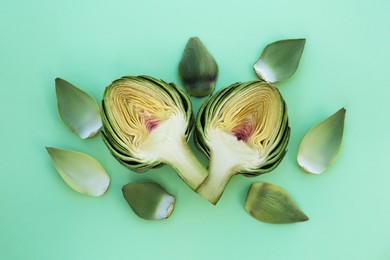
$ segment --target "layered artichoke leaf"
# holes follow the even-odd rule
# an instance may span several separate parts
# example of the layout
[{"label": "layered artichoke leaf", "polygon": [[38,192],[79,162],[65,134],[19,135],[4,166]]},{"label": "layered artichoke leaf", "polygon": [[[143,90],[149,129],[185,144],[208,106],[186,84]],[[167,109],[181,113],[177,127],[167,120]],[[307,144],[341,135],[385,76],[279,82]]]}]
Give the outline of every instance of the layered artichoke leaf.
[{"label": "layered artichoke leaf", "polygon": [[287,107],[279,91],[272,84],[262,81],[253,81],[244,83],[236,83],[220,91],[203,104],[198,114],[196,122],[196,145],[210,158],[209,175],[205,182],[197,189],[198,193],[214,204],[218,201],[226,185],[232,176],[238,173],[250,176],[254,176],[271,171],[280,163],[285,154],[290,134],[290,129],[288,125]]},{"label": "layered artichoke leaf", "polygon": [[193,128],[194,118],[190,99],[185,92],[174,85],[148,76],[129,77],[116,80],[106,88],[102,102],[103,140],[116,159],[131,170],[142,172],[165,163],[169,165],[177,171],[179,175],[193,190],[202,183],[207,175],[207,172],[192,153],[187,143]]}]

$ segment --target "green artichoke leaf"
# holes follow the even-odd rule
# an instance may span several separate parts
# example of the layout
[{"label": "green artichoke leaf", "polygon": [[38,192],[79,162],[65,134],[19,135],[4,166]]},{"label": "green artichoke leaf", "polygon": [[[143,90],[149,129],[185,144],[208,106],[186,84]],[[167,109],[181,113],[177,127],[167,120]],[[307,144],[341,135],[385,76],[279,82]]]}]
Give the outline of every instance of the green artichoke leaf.
[{"label": "green artichoke leaf", "polygon": [[60,78],[56,78],[55,82],[58,107],[58,110],[61,118],[65,125],[72,131],[84,139],[96,136],[99,133],[102,126],[102,122],[98,105],[96,101],[87,93],[81,90],[70,83]]},{"label": "green artichoke leaf", "polygon": [[209,169],[209,175],[204,182],[196,191],[213,204],[217,203],[231,177],[237,174],[243,174],[247,176],[256,176],[271,171],[277,167],[285,155],[290,134],[290,129],[288,122],[287,107],[278,89],[269,83],[257,80],[243,83],[236,83],[221,90],[204,103],[199,110],[196,120],[196,146],[210,158]]},{"label": "green artichoke leaf", "polygon": [[114,81],[106,88],[102,102],[103,140],[115,158],[122,164],[134,171],[141,172],[166,164],[175,169],[178,174],[192,189],[196,189],[204,180],[208,174],[207,171],[193,154],[187,142],[193,130],[194,118],[191,102],[187,94],[173,83],[167,83],[149,76],[128,76]]},{"label": "green artichoke leaf", "polygon": [[186,46],[178,68],[180,78],[188,94],[192,96],[199,97],[203,97],[212,94],[214,90],[218,74],[218,67],[216,62],[213,56],[212,56],[198,37],[191,37]]},{"label": "green artichoke leaf", "polygon": [[281,224],[293,223],[307,221],[308,217],[304,214],[291,197],[283,188],[271,183],[259,182],[252,184],[248,192],[245,204],[246,211],[253,217],[258,220],[266,223]]},{"label": "green artichoke leaf", "polygon": [[71,188],[80,193],[92,196],[101,196],[106,193],[110,183],[110,179],[103,167],[97,160],[85,154],[76,151],[66,150],[50,147],[46,147],[47,151],[51,157],[54,165],[62,178]]},{"label": "green artichoke leaf", "polygon": [[274,42],[266,46],[261,55],[258,61],[254,64],[254,69],[259,78],[268,82],[274,83],[285,80],[289,78],[294,74],[298,67],[305,44],[305,39],[289,39]]},{"label": "green artichoke leaf", "polygon": [[175,203],[175,197],[170,194],[160,185],[156,183],[152,182],[138,182],[134,183],[129,183],[123,186],[122,191],[124,197],[128,204],[139,217],[149,220],[161,220],[165,219],[169,217],[173,211]]},{"label": "green artichoke leaf", "polygon": [[346,108],[341,108],[337,112],[314,127],[306,134],[301,143],[299,149],[297,159],[300,166],[306,173],[320,174],[330,167],[337,159],[341,146],[344,129],[345,116],[346,112]]}]

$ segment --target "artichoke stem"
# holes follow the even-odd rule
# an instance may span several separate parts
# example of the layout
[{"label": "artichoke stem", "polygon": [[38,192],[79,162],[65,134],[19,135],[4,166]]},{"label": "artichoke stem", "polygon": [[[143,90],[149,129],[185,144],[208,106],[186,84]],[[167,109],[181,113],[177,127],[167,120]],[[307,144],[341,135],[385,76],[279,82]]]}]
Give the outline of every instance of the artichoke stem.
[{"label": "artichoke stem", "polygon": [[234,166],[227,161],[223,163],[219,160],[211,156],[209,170],[209,175],[200,187],[196,190],[199,195],[206,199],[213,204],[216,205],[223,193],[227,185],[231,178],[235,175]]},{"label": "artichoke stem", "polygon": [[178,147],[170,147],[170,150],[175,152],[172,154],[170,154],[163,159],[164,162],[172,167],[183,180],[185,182],[194,190],[195,190],[203,183],[206,178],[208,174],[206,169],[199,161],[195,156],[191,150],[188,144],[184,140],[177,144],[170,143],[174,146]]}]

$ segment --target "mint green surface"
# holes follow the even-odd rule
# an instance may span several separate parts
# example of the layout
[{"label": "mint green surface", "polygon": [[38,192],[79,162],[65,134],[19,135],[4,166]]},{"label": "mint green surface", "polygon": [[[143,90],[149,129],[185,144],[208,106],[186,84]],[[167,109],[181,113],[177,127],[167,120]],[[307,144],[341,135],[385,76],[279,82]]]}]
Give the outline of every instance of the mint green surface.
[{"label": "mint green surface", "polygon": [[[390,259],[390,123],[389,116],[390,4],[389,0],[253,1],[99,1],[34,1],[2,0],[0,10],[0,85],[1,91],[0,114],[0,259],[386,259]],[[190,36],[199,36],[219,64],[218,89],[234,82],[256,79],[252,66],[267,43],[288,38],[307,38],[306,45],[299,68],[291,79],[278,85],[288,105],[292,131],[288,154],[279,167],[271,173],[254,178],[234,177],[217,206],[213,206],[193,192],[167,166],[141,175],[133,173],[120,165],[110,154],[100,138],[82,140],[63,125],[57,112],[54,79],[60,77],[68,80],[100,101],[106,85],[120,76],[146,74],[169,81],[178,82],[177,66],[187,41]],[[296,162],[298,146],[305,133],[314,125],[344,106],[347,110],[343,146],[338,161],[322,176],[303,174]],[[77,193],[67,186],[56,171],[44,146],[76,150],[93,156],[103,164],[113,181],[108,193],[100,198],[88,197]],[[248,187],[255,181],[273,182],[287,190],[310,219],[305,223],[282,225],[265,224],[250,217],[243,208]],[[148,221],[138,218],[131,210],[122,196],[121,187],[129,181],[156,180],[178,198],[172,217],[164,221]],[[193,98],[196,110],[202,101]]]}]

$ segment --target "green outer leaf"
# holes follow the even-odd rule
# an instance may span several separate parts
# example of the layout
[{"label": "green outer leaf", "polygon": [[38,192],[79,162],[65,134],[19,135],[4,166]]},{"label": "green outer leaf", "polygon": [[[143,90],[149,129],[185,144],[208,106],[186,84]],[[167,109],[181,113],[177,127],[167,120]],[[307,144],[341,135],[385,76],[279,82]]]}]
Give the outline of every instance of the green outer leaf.
[{"label": "green outer leaf", "polygon": [[186,114],[186,121],[188,125],[186,133],[186,140],[188,141],[192,132],[194,129],[194,118],[191,101],[185,91],[179,88],[173,83],[167,83],[149,76],[126,76],[114,81],[113,81],[111,85],[106,88],[102,102],[101,109],[103,124],[102,138],[113,156],[123,165],[131,170],[141,173],[153,168],[157,168],[163,165],[163,164],[159,162],[151,163],[142,161],[133,155],[124,147],[123,142],[115,133],[112,128],[111,124],[106,115],[106,109],[107,109],[105,100],[106,94],[110,86],[121,82],[131,80],[140,83],[145,82],[153,85],[159,88],[172,98],[175,102]]},{"label": "green outer leaf", "polygon": [[87,93],[79,89],[70,83],[57,77],[55,81],[56,87],[56,92],[58,104],[58,110],[61,118],[67,127],[72,131],[77,134],[83,139],[95,136],[98,134],[102,126],[99,108],[95,100]]},{"label": "green outer leaf", "polygon": [[49,147],[46,148],[58,172],[65,182],[73,189],[80,193],[93,196],[102,196],[107,190],[110,183],[110,179],[105,170],[97,160],[85,154],[79,152]]},{"label": "green outer leaf", "polygon": [[291,223],[307,221],[308,217],[303,213],[285,190],[274,184],[262,182],[258,182],[251,185],[251,186],[248,192],[245,204],[245,208],[250,215],[256,219],[263,222],[276,224]]},{"label": "green outer leaf", "polygon": [[199,38],[195,37],[191,37],[186,46],[182,57],[178,67],[179,75],[189,95],[197,97],[203,97],[212,94],[215,87],[216,80],[218,75],[218,67],[216,62],[212,55],[208,51]]},{"label": "green outer leaf", "polygon": [[159,220],[168,218],[171,214],[173,210],[175,202],[175,198],[170,194],[160,185],[156,183],[150,182],[139,182],[135,183],[130,183],[122,187],[122,192],[124,197],[127,202],[133,210],[139,217],[150,220]]},{"label": "green outer leaf", "polygon": [[306,39],[291,39],[287,40],[277,41],[266,46],[261,55],[259,59],[254,66],[254,70],[260,79],[273,83],[285,80],[289,78],[294,74],[298,67],[300,60],[305,44]]},{"label": "green outer leaf", "polygon": [[334,163],[338,156],[341,146],[343,134],[346,110],[345,108],[342,108],[334,114],[311,129],[304,137],[300,145],[297,159],[300,166],[305,172],[319,174],[323,172]]}]

